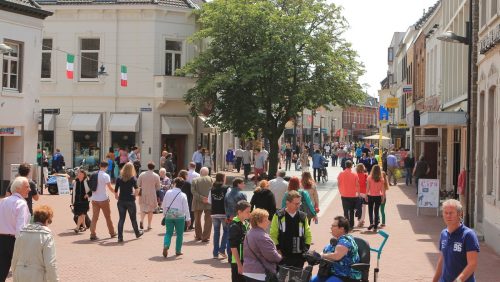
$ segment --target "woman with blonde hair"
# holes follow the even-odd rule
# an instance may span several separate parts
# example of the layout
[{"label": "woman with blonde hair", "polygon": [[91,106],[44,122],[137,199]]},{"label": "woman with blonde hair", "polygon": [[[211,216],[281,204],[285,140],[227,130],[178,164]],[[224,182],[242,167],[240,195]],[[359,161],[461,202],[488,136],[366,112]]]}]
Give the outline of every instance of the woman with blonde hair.
[{"label": "woman with blonde hair", "polygon": [[382,201],[385,196],[385,190],[384,186],[386,182],[382,176],[381,169],[379,165],[374,165],[370,174],[367,179],[367,189],[369,212],[370,225],[367,230],[371,230],[374,229],[375,233],[377,231],[379,222],[379,208]]},{"label": "woman with blonde hair", "polygon": [[12,260],[12,273],[13,281],[59,281],[57,273],[56,262],[55,245],[54,238],[51,231],[47,226],[52,223],[53,213],[53,209],[46,205],[42,205],[34,209],[34,223],[26,225],[21,231],[19,236],[16,240]]},{"label": "woman with blonde hair", "polygon": [[[308,193],[314,207],[316,213],[320,212],[319,211],[319,198],[317,190],[316,182],[314,180],[310,172],[308,171],[302,173],[301,182],[302,187],[304,191]],[[308,216],[308,217],[312,218],[313,217],[311,213],[309,211]]]},{"label": "woman with blonde hair", "polygon": [[266,180],[262,180],[259,184],[254,191],[254,193],[250,202],[251,206],[251,210],[258,208],[266,210],[269,214],[269,220],[271,220],[276,211],[276,203],[274,195],[269,188],[269,182]]},{"label": "woman with blonde hair", "polygon": [[120,175],[116,181],[115,188],[115,197],[118,201],[117,204],[119,214],[118,229],[118,242],[123,242],[123,228],[127,211],[128,213],[137,239],[143,235],[143,231],[139,230],[136,217],[137,211],[135,199],[138,194],[139,189],[138,188],[135,169],[132,163],[128,161],[123,167],[120,172]]},{"label": "woman with blonde hair", "polygon": [[277,264],[282,260],[282,256],[278,252],[276,246],[266,231],[270,224],[268,211],[256,208],[250,215],[250,223],[252,227],[247,233],[243,243],[243,275],[246,279],[246,281],[266,281],[266,271],[276,273]]}]

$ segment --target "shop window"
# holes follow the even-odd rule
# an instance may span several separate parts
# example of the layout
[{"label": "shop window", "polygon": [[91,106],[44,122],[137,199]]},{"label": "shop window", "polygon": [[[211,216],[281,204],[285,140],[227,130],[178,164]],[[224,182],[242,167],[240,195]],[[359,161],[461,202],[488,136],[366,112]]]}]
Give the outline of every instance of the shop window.
[{"label": "shop window", "polygon": [[44,79],[50,79],[51,77],[52,65],[52,50],[53,40],[47,38],[42,40],[42,53],[41,74],[41,78]]},{"label": "shop window", "polygon": [[89,171],[94,171],[99,169],[99,161],[101,158],[101,151],[98,132],[93,132],[73,131],[73,166],[75,167],[79,166]]},{"label": "shop window", "polygon": [[22,78],[22,69],[23,47],[23,43],[5,40],[4,43],[12,49],[12,51],[3,55],[2,80],[2,87],[7,89],[14,90],[21,92]]},{"label": "shop window", "polygon": [[100,38],[94,38],[92,39],[81,39],[80,46],[80,79],[98,79],[98,66],[100,47]]}]

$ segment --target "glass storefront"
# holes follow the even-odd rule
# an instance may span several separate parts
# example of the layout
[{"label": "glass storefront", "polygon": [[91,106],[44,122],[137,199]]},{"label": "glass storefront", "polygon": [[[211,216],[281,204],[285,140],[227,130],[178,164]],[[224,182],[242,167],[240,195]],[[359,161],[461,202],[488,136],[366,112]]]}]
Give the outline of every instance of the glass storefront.
[{"label": "glass storefront", "polygon": [[38,148],[42,148],[46,153],[49,162],[49,166],[51,166],[53,152],[55,151],[54,144],[54,131],[44,131],[43,136],[43,140],[42,137],[42,133],[43,132],[39,131],[38,136],[38,140],[39,140],[38,144]]},{"label": "glass storefront", "polygon": [[136,137],[136,132],[111,132],[111,141],[112,147],[114,150],[119,149],[124,149],[128,151],[134,146],[137,146]]},{"label": "glass storefront", "polygon": [[73,131],[73,167],[80,166],[89,171],[94,171],[99,169],[99,162],[101,159],[101,149],[100,136],[99,132]]}]

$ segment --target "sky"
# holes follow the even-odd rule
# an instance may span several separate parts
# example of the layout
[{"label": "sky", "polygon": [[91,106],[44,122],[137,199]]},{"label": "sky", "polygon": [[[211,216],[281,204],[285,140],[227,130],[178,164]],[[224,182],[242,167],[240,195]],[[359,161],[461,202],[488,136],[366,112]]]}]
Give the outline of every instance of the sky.
[{"label": "sky", "polygon": [[437,0],[328,0],[328,2],[337,4],[344,8],[342,14],[349,21],[350,28],[344,35],[345,39],[352,43],[353,47],[358,53],[360,61],[364,63],[366,72],[359,82],[362,84],[370,84],[365,90],[372,96],[378,97],[378,91],[380,88],[380,83],[385,77],[387,70],[387,49],[390,44],[394,32],[405,32],[409,26],[414,24],[423,14],[423,10],[427,10],[437,2]]}]

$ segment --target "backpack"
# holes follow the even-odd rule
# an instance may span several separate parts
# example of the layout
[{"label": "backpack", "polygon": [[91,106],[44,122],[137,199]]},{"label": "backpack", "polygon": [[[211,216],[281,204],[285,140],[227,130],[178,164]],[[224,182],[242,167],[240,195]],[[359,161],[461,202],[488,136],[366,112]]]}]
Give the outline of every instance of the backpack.
[{"label": "backpack", "polygon": [[94,192],[97,190],[98,182],[98,177],[99,171],[92,173],[89,178],[88,185],[91,191]]}]

